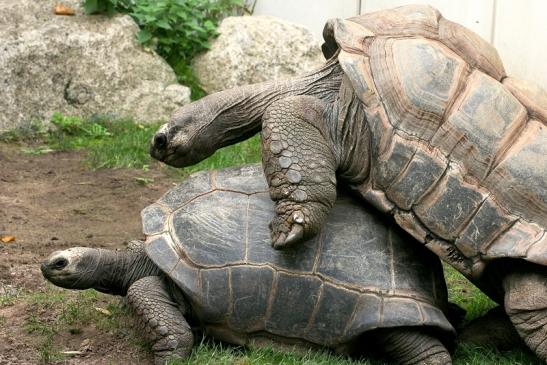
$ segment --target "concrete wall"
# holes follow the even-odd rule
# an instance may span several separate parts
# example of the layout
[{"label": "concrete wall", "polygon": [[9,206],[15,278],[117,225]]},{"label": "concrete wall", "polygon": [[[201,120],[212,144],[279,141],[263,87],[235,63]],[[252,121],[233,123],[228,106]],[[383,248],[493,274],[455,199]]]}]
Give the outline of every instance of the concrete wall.
[{"label": "concrete wall", "polygon": [[[444,17],[462,24],[476,32],[496,47],[509,75],[534,82],[547,89],[547,0],[427,0],[420,3],[429,4],[439,9]],[[254,14],[276,16],[305,26],[314,32],[319,39],[325,22],[329,18],[337,17],[344,18],[363,13],[399,6],[420,1],[396,0],[257,0]]]}]

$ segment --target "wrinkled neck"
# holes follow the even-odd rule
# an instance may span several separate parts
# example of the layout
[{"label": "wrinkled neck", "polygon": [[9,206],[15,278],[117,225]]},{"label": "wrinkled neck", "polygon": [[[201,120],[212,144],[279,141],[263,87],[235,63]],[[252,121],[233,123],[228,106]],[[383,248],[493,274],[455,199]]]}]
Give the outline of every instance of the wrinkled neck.
[{"label": "wrinkled neck", "polygon": [[214,133],[209,133],[210,141],[218,148],[233,144],[246,139],[260,131],[262,123],[262,116],[267,108],[276,101],[290,96],[301,95],[307,95],[314,96],[329,103],[333,103],[337,96],[343,73],[337,61],[333,58],[318,70],[303,76],[285,80],[273,81],[244,86],[217,93],[203,99],[203,103],[209,103],[206,108],[219,112],[210,120],[214,120]]},{"label": "wrinkled neck", "polygon": [[145,253],[136,253],[125,251],[117,251],[102,249],[98,249],[97,262],[95,269],[91,274],[96,279],[92,287],[97,290],[108,294],[121,295],[126,295],[128,288],[137,280],[146,276],[159,275],[160,271],[156,265],[147,257]]},{"label": "wrinkled neck", "polygon": [[371,135],[366,113],[363,104],[356,94],[347,76],[344,75],[335,101],[327,106],[325,113],[325,118],[331,141],[335,149],[337,168],[337,177],[346,183],[353,185],[358,185],[364,182],[368,178],[370,171]]}]

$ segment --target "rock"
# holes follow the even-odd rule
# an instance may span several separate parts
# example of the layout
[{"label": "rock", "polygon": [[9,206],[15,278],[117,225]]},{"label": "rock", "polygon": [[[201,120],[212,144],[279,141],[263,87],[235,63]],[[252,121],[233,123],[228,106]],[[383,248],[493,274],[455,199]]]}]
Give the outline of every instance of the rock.
[{"label": "rock", "polygon": [[291,77],[311,70],[321,65],[325,61],[320,50],[320,44],[309,30],[300,26],[269,16],[243,16],[241,17],[229,17],[223,20],[218,29],[220,34],[212,43],[210,49],[196,58],[193,64],[194,71],[204,90],[210,93],[237,86],[281,78]]},{"label": "rock", "polygon": [[0,83],[1,87],[0,108],[0,131],[11,129],[33,120],[49,120],[54,111],[71,115],[88,116],[94,114],[111,114],[117,116],[130,116],[141,122],[167,119],[173,111],[189,101],[190,92],[187,87],[177,84],[174,72],[161,57],[139,45],[135,37],[138,27],[129,16],[118,15],[111,17],[97,15],[85,16],[79,0],[68,0],[61,3],[77,11],[75,16],[54,15],[54,7],[57,1],[52,0],[0,0]]}]

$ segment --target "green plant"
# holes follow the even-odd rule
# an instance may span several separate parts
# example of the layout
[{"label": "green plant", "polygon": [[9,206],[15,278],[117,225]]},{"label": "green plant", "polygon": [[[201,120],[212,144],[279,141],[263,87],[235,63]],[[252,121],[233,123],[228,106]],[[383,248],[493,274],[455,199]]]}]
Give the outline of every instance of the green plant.
[{"label": "green plant", "polygon": [[137,38],[140,43],[157,51],[174,69],[180,82],[192,88],[192,98],[196,99],[204,95],[190,67],[191,61],[195,55],[209,48],[209,40],[217,35],[217,25],[223,17],[238,12],[245,11],[243,0],[84,0],[84,6],[88,14],[102,13],[111,14],[116,11],[129,14],[136,21],[140,28]]},{"label": "green plant", "polygon": [[75,116],[66,116],[57,112],[52,115],[51,123],[57,127],[59,131],[63,132],[65,134],[74,136],[75,135],[81,135],[92,138],[100,138],[112,135],[105,127],[97,123],[93,122],[85,122],[82,118]]}]

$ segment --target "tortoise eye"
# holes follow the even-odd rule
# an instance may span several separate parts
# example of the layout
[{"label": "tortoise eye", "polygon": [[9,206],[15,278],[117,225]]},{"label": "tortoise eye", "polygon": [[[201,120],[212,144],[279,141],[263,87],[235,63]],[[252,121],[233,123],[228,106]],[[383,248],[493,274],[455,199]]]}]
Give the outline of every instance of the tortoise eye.
[{"label": "tortoise eye", "polygon": [[167,136],[163,133],[159,133],[155,135],[154,140],[154,144],[157,148],[161,148],[165,146],[167,143]]},{"label": "tortoise eye", "polygon": [[59,270],[65,268],[68,264],[68,260],[64,259],[65,258],[61,258],[56,260],[55,261],[53,264],[54,268]]}]

